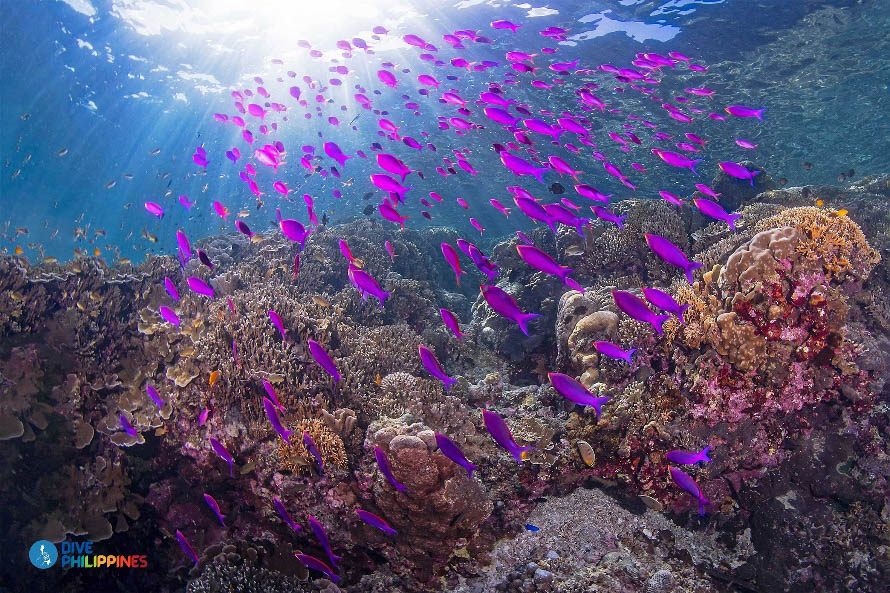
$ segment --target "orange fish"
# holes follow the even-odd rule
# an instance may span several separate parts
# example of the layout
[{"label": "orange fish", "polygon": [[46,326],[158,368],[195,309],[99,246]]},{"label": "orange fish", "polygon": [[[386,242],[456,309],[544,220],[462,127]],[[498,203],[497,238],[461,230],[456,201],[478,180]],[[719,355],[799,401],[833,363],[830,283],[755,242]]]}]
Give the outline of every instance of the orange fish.
[{"label": "orange fish", "polygon": [[215,370],[210,374],[209,379],[209,383],[210,387],[213,387],[214,385],[218,380],[220,376],[220,372],[219,370]]},{"label": "orange fish", "polygon": [[379,373],[377,373],[375,377],[375,384],[378,386],[382,385],[381,384],[381,377]]},{"label": "orange fish", "polygon": [[93,254],[95,257],[99,257],[101,253],[100,249],[97,247],[93,249]]},{"label": "orange fish", "polygon": [[14,251],[15,253],[15,255],[21,255],[23,254],[23,250],[20,246],[16,246]]},{"label": "orange fish", "polygon": [[819,199],[820,200],[816,200],[815,205],[818,207],[820,207],[824,205],[824,204],[823,200]]}]

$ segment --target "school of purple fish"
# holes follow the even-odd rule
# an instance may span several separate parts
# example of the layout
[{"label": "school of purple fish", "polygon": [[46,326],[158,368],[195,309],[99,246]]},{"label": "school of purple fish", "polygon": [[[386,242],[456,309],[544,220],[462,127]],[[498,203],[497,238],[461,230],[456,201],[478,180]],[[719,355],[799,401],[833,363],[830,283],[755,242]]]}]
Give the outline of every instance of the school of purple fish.
[{"label": "school of purple fish", "polygon": [[[412,151],[438,151],[427,131],[418,132],[423,142],[406,134],[409,124],[398,124],[374,106],[373,96],[419,84],[418,95],[427,99],[441,92],[438,103],[455,108],[454,116],[437,116],[437,133],[452,130],[459,141],[471,140],[473,133],[492,125],[507,138],[491,146],[501,166],[521,180],[528,176],[541,183],[548,172],[570,177],[582,202],[588,201],[592,216],[623,229],[623,218],[606,208],[611,197],[578,177],[586,174],[559,155],[542,153],[560,148],[570,160],[586,147],[607,175],[632,192],[637,186],[604,152],[614,149],[630,155],[645,131],[655,143],[673,142],[673,146],[639,151],[641,161],[653,154],[659,161],[630,163],[635,174],[645,175],[649,167],[672,166],[698,176],[696,157],[710,142],[691,131],[672,135],[663,130],[666,125],[692,126],[699,119],[726,121],[723,114],[694,106],[693,100],[712,106],[716,91],[703,87],[688,88],[672,101],[658,96],[658,85],[671,70],[683,68],[703,74],[708,68],[679,53],[638,53],[626,68],[605,64],[583,68],[578,60],[538,65],[535,61],[558,51],[546,46],[537,53],[509,50],[502,60],[471,61],[459,55],[448,59],[434,44],[410,33],[401,40],[417,50],[430,71],[416,75],[387,61],[380,64],[374,78],[387,88],[370,91],[358,83],[353,98],[360,108],[379,115],[377,136],[391,144],[390,152],[378,141],[368,146],[381,172],[369,175],[369,183],[383,194],[377,209],[381,217],[404,228],[409,217],[400,212],[408,193],[423,185],[424,173],[411,165]],[[305,108],[305,118],[324,117],[323,107],[335,101],[324,94],[356,71],[341,64],[329,68],[332,77],[326,82],[306,76],[276,103],[260,77],[255,78],[258,87],[232,91],[234,114],[214,113],[215,121],[240,128],[246,148],[233,147],[224,154],[233,165],[245,164],[238,176],[258,200],[268,193],[286,199],[295,191],[283,172],[292,164],[311,174],[340,178],[350,159],[369,159],[363,149],[347,155],[334,140],[288,150],[280,140],[265,142],[260,138],[274,135],[293,108]],[[479,290],[492,310],[516,324],[526,336],[537,313],[522,311],[512,296],[495,285],[498,268],[478,247],[463,238],[454,245],[443,241],[440,250],[459,287],[463,274],[460,253],[464,254],[488,280]],[[504,188],[518,211],[533,223],[541,222],[555,233],[561,224],[582,234],[592,219],[579,215],[583,207],[568,197],[549,204],[518,184]],[[646,323],[660,336],[663,324],[674,315],[682,325],[687,304],[677,303],[671,295],[654,288],[642,287],[643,299],[627,291],[612,291],[616,308],[633,319]],[[574,86],[577,111],[555,113],[510,99],[509,87],[527,85],[546,93],[558,86]],[[571,278],[572,272],[518,231],[517,253],[529,267],[560,279],[569,290],[585,290]],[[374,296],[382,309],[389,294],[356,260],[344,238],[339,242],[348,278],[364,300]],[[456,146],[434,171],[443,178],[463,172],[473,176],[490,170],[480,150]],[[551,371],[548,378],[556,392],[577,405],[593,407],[598,417],[609,398],[595,395],[571,376]],[[701,266],[664,237],[646,233],[645,240],[652,252],[693,282],[695,270]],[[493,439],[520,464],[534,448],[517,444],[505,420],[493,411],[481,410],[483,423]],[[280,232],[301,249],[319,224],[311,194],[304,194],[308,224],[275,213]],[[612,106],[611,100],[631,90],[658,104],[670,121],[660,125]],[[307,520],[329,561],[297,553],[301,563],[337,581],[337,560],[323,526],[311,515]],[[509,220],[513,209],[497,198],[455,198],[455,202],[469,214],[468,222],[483,235],[488,205]],[[733,228],[739,214],[729,213],[719,204],[719,195],[703,183],[693,186],[712,199],[691,200],[702,213]],[[474,44],[487,45],[510,43],[508,38],[493,40],[471,29],[444,34],[445,50],[459,53]],[[285,412],[271,384],[265,381],[264,408],[271,427],[289,444],[294,431],[285,427],[279,414]],[[461,88],[442,88],[450,83],[491,70],[502,75],[476,97],[461,96]],[[622,133],[608,132],[609,146],[598,146],[590,129],[593,118],[606,115],[626,118]],[[668,470],[674,483],[694,497],[703,516],[709,502],[693,477],[673,465]],[[448,375],[432,350],[420,344],[418,355],[425,369],[449,390],[457,381]],[[468,480],[477,468],[447,435],[435,433],[441,453],[467,470]],[[336,381],[342,379],[333,356],[311,338],[307,345],[313,360]],[[193,250],[185,232],[177,231],[178,256],[183,266],[194,256],[212,272],[213,264],[203,250]],[[699,452],[670,451],[665,458],[674,465],[710,463],[709,446]],[[343,58],[375,53],[369,42],[357,37],[335,43]],[[632,365],[635,349],[604,341],[594,344],[599,353]],[[399,494],[409,490],[394,477],[387,455],[377,446],[374,452],[380,474]],[[717,166],[728,175],[751,185],[758,172],[725,160]],[[730,104],[722,110],[733,117],[763,120],[764,109]],[[398,534],[384,519],[358,508],[359,519],[393,537]],[[184,279],[190,291],[213,300],[215,290],[197,275]],[[226,463],[233,477],[234,459],[220,440],[209,436],[208,447]],[[443,308],[440,313],[443,324],[459,341],[464,337],[455,313]],[[428,220],[444,198],[433,190],[419,201]],[[281,498],[273,495],[272,506],[288,527],[300,531]],[[511,35],[524,25],[498,19],[489,24],[497,36]],[[572,83],[572,75],[594,75],[611,77],[614,89],[592,82]],[[540,31],[541,37],[555,42],[566,41],[568,30],[552,26]],[[302,442],[324,473],[323,458],[309,435],[303,432]],[[207,168],[214,159],[199,145],[191,156],[196,166]],[[284,341],[288,330],[279,314],[269,309],[269,321]],[[223,528],[226,514],[210,493],[203,497]],[[185,555],[197,564],[199,556],[179,530],[176,538]],[[171,307],[161,306],[157,313],[177,329],[182,321]],[[400,95],[406,109],[420,116],[421,105],[407,94]],[[663,189],[659,197],[680,209],[685,200]],[[144,207],[150,215],[163,219],[164,207],[149,200]],[[325,55],[303,39],[296,44],[317,60]],[[156,388],[148,384],[147,393],[160,410],[166,404]],[[123,413],[119,414],[121,429],[136,437],[138,432]],[[165,277],[165,288],[174,303],[180,298],[174,281]],[[267,186],[256,179],[264,167],[278,177]],[[243,220],[235,220],[236,229],[250,238],[255,234]],[[332,115],[326,118],[335,133],[341,133],[344,122]],[[217,200],[211,207],[226,222],[229,209]],[[390,32],[376,26],[370,39],[377,41]],[[183,195],[178,201],[187,210],[196,204]],[[739,148],[756,149],[750,141],[736,139]],[[397,255],[391,242],[385,241],[386,252],[394,259]],[[299,274],[299,251],[295,251],[293,275]],[[205,408],[198,421],[203,426],[211,410]],[[237,346],[233,341],[232,352],[237,363]]]}]

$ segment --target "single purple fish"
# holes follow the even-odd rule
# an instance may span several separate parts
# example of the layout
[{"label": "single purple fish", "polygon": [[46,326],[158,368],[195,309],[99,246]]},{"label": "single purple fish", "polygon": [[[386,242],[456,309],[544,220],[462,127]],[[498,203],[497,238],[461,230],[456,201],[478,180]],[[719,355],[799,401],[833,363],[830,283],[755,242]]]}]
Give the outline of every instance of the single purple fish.
[{"label": "single purple fish", "polygon": [[751,186],[754,186],[753,178],[761,172],[758,170],[750,171],[739,163],[728,161],[724,162],[718,162],[718,167],[727,174],[738,179],[748,180]]},{"label": "single purple fish", "polygon": [[324,348],[314,340],[307,339],[310,352],[315,361],[329,374],[333,377],[335,382],[340,381],[342,377],[337,370],[334,362]]},{"label": "single purple fish", "polygon": [[268,314],[273,324],[278,330],[280,334],[283,341],[285,339],[285,335],[288,330],[283,326],[283,321],[279,314],[273,310],[268,310]]},{"label": "single purple fish", "polygon": [[277,496],[273,496],[273,506],[285,523],[289,526],[296,532],[300,531],[301,527],[294,522],[291,518],[283,503]]},{"label": "single purple fish", "polygon": [[356,509],[356,513],[359,517],[361,519],[368,524],[392,536],[397,534],[397,531],[390,526],[385,520],[380,517],[362,509]]},{"label": "single purple fish", "polygon": [[214,265],[207,254],[203,249],[197,249],[198,258],[200,262],[211,270],[213,269]]},{"label": "single purple fish", "polygon": [[664,322],[670,319],[670,315],[657,315],[651,311],[643,300],[629,292],[621,291],[611,291],[614,300],[618,308],[635,320],[651,324],[659,336],[663,334],[662,326]]},{"label": "single purple fish", "polygon": [[317,461],[319,468],[319,474],[324,474],[324,469],[323,460],[321,455],[313,440],[309,434],[304,431],[302,434],[303,443],[307,450]]},{"label": "single purple fish", "polygon": [[482,285],[480,288],[484,298],[489,305],[495,312],[508,319],[517,323],[524,334],[528,337],[528,322],[541,315],[534,313],[522,313],[514,299],[507,293],[498,287],[491,285]]},{"label": "single purple fish", "polygon": [[158,407],[159,411],[164,407],[164,401],[163,401],[155,387],[149,384],[146,384],[146,390],[148,395],[152,400]]},{"label": "single purple fish", "polygon": [[590,392],[579,382],[573,378],[565,374],[550,372],[548,376],[554,389],[561,395],[570,401],[583,406],[591,406],[595,409],[598,419],[601,413],[601,406],[608,401],[609,397],[606,396],[600,397],[595,396]]},{"label": "single purple fish", "polygon": [[316,537],[319,541],[326,552],[332,565],[335,569],[337,568],[336,561],[343,558],[333,553],[326,533],[322,525],[310,514],[308,516],[308,520],[313,531]]},{"label": "single purple fish", "polygon": [[151,214],[156,216],[160,219],[164,216],[164,211],[162,207],[158,204],[154,202],[145,202],[145,209]]},{"label": "single purple fish", "polygon": [[280,436],[290,445],[289,437],[294,431],[285,429],[281,423],[274,403],[268,398],[264,396],[263,401],[264,408],[268,418],[273,427]]},{"label": "single purple fish", "polygon": [[383,308],[385,299],[389,297],[391,293],[384,291],[373,277],[365,271],[350,264],[349,273],[355,284],[362,294],[364,299],[368,294],[379,299],[381,311]]},{"label": "single purple fish", "polygon": [[203,496],[205,501],[211,509],[216,515],[222,527],[226,528],[224,521],[225,515],[222,514],[219,506],[216,500],[210,495],[204,492]]},{"label": "single purple fish", "polygon": [[335,582],[342,580],[340,576],[336,575],[330,567],[322,561],[312,556],[294,553],[295,557],[308,568],[318,571],[322,573]]},{"label": "single purple fish", "polygon": [[194,560],[195,566],[197,566],[199,562],[199,558],[190,544],[184,535],[178,530],[176,530],[176,538],[180,547],[183,552],[190,560]]},{"label": "single purple fish", "polygon": [[590,209],[597,217],[604,221],[616,224],[622,231],[625,227],[623,221],[629,215],[617,215],[611,211],[603,207],[597,206],[591,206]]},{"label": "single purple fish", "polygon": [[442,453],[447,457],[459,465],[467,469],[468,475],[468,480],[472,480],[472,471],[479,468],[470,462],[455,443],[447,437],[437,432],[435,434],[437,444]]},{"label": "single purple fish", "polygon": [[262,383],[264,388],[270,399],[281,412],[286,412],[285,408],[280,402],[277,397],[277,395],[273,385],[266,380],[263,380]]},{"label": "single purple fish", "polygon": [[439,311],[443,322],[450,331],[452,331],[458,340],[461,341],[464,335],[460,330],[459,326],[459,322],[455,314],[449,310],[441,307]]},{"label": "single purple fish", "polygon": [[227,462],[230,470],[230,477],[233,477],[233,472],[234,460],[223,444],[215,438],[211,437],[209,439],[211,446],[215,453]]},{"label": "single purple fish", "polygon": [[689,168],[694,174],[698,175],[695,165],[704,159],[691,159],[679,153],[657,149],[651,149],[651,152],[660,158],[665,162],[673,166],[681,168]]},{"label": "single purple fish", "polygon": [[704,214],[714,219],[726,222],[731,230],[735,231],[735,221],[742,215],[738,213],[728,214],[721,205],[713,201],[705,199],[696,199],[692,201],[698,209]]},{"label": "single purple fish", "polygon": [[763,121],[763,114],[766,110],[766,108],[758,109],[741,105],[730,105],[725,108],[725,111],[731,115],[738,117],[753,117]]},{"label": "single purple fish", "polygon": [[689,304],[681,305],[669,294],[654,288],[643,288],[642,292],[647,301],[656,307],[660,309],[676,315],[681,325],[684,325],[683,314],[689,307]]},{"label": "single purple fish", "polygon": [[170,323],[177,327],[180,325],[181,321],[173,310],[163,305],[159,307],[159,313],[161,317]]},{"label": "single purple fish", "polygon": [[656,254],[669,264],[683,269],[689,283],[692,285],[694,281],[692,271],[703,266],[701,263],[689,260],[681,250],[667,239],[655,234],[644,233],[645,238],[648,245]]},{"label": "single purple fish", "polygon": [[420,358],[424,366],[429,373],[441,381],[442,381],[445,387],[446,393],[449,391],[452,385],[457,383],[457,380],[446,375],[440,363],[434,353],[425,346],[421,344],[419,347],[419,352]]},{"label": "single purple fish", "polygon": [[560,266],[550,255],[534,246],[526,245],[516,245],[516,248],[521,258],[530,266],[547,274],[558,277],[568,288],[583,292],[586,290],[568,276],[573,272],[572,268],[565,266]]},{"label": "single purple fish", "polygon": [[140,434],[133,426],[122,412],[119,412],[119,420],[121,429],[134,438],[139,438]]},{"label": "single purple fish", "polygon": [[204,426],[208,419],[211,411],[209,408],[205,407],[199,415],[198,420],[198,426]]},{"label": "single purple fish", "polygon": [[214,289],[205,282],[205,281],[198,277],[188,277],[187,282],[190,288],[193,292],[207,296],[212,299],[214,296]]},{"label": "single purple fish", "polygon": [[170,296],[174,301],[179,301],[179,294],[177,289],[174,283],[169,277],[164,277],[164,283],[166,290]]},{"label": "single purple fish", "polygon": [[687,465],[691,465],[699,463],[708,463],[712,461],[708,454],[711,447],[707,446],[699,452],[693,452],[682,450],[673,450],[667,453],[665,456],[667,460],[673,463]]},{"label": "single purple fish", "polygon": [[299,221],[291,219],[283,219],[279,221],[279,226],[283,234],[292,241],[300,243],[301,250],[304,248],[306,239],[314,231],[310,230],[307,230]]},{"label": "single purple fish", "polygon": [[483,420],[486,428],[496,442],[509,452],[517,462],[522,462],[526,452],[537,449],[532,446],[521,447],[515,441],[504,419],[494,412],[483,409]]},{"label": "single purple fish", "polygon": [[183,265],[187,264],[191,257],[191,247],[190,242],[186,235],[182,230],[178,230],[176,234],[178,246],[179,255]]},{"label": "single purple fish", "polygon": [[623,360],[632,365],[632,356],[636,349],[637,348],[631,348],[628,350],[624,350],[614,343],[607,341],[598,341],[593,343],[598,352],[612,358]]},{"label": "single purple fish", "polygon": [[407,492],[407,487],[397,481],[393,475],[386,455],[382,449],[378,446],[375,446],[375,457],[381,472],[388,482],[395,487],[398,492]]},{"label": "single purple fish", "polygon": [[671,466],[669,469],[671,477],[676,484],[691,494],[698,500],[699,508],[699,515],[705,516],[704,508],[711,502],[705,496],[693,478],[684,472]]}]

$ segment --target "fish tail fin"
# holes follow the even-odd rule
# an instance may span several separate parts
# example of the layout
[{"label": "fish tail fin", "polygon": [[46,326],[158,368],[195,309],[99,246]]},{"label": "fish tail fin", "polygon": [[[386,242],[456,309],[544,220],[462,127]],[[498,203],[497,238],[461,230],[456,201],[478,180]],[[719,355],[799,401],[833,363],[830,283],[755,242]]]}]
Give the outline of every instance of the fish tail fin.
[{"label": "fish tail fin", "polygon": [[694,280],[692,271],[703,266],[703,264],[698,262],[690,261],[688,265],[684,268],[686,277],[690,284],[694,284]]},{"label": "fish tail fin", "polygon": [[540,316],[539,314],[535,313],[528,313],[526,314],[521,314],[516,321],[524,335],[529,336],[528,329],[528,322],[533,319]]},{"label": "fish tail fin", "polygon": [[553,232],[555,234],[558,232],[555,224],[555,220],[551,218],[546,221],[546,222],[549,227]]},{"label": "fish tail fin", "polygon": [[763,108],[755,112],[755,116],[758,120],[763,121],[763,115],[767,108]]},{"label": "fish tail fin", "polygon": [[445,388],[446,394],[449,393],[451,387],[458,382],[457,380],[451,377],[445,377],[447,378],[443,379],[443,383]]},{"label": "fish tail fin", "polygon": [[636,352],[637,348],[632,348],[627,351],[624,354],[623,358],[628,364],[632,364],[632,355]]},{"label": "fish tail fin", "polygon": [[[695,167],[697,163],[702,161],[705,159],[696,159],[694,160],[693,160],[689,167],[696,176],[700,176]],[[752,184],[753,186],[753,181]]]},{"label": "fish tail fin", "polygon": [[566,286],[573,290],[575,290],[583,293],[587,290],[579,284],[573,279],[567,276],[563,276],[563,281]]},{"label": "fish tail fin", "polygon": [[663,329],[662,327],[664,322],[671,318],[671,316],[666,314],[667,315],[657,315],[651,323],[659,336],[663,334]]},{"label": "fish tail fin", "polygon": [[701,461],[707,462],[711,462],[712,460],[709,455],[709,452],[711,448],[710,446],[706,446],[700,453],[699,455],[702,457]]},{"label": "fish tail fin", "polygon": [[531,175],[535,177],[537,181],[541,183],[545,183],[542,175],[550,171],[550,169],[545,167],[546,168],[537,168],[533,169]]},{"label": "fish tail fin", "polygon": [[615,222],[615,223],[619,228],[619,229],[623,230],[625,229],[623,221],[627,218],[628,215],[621,215],[623,216],[619,216]]},{"label": "fish tail fin", "polygon": [[762,171],[756,170],[750,172],[749,181],[750,185],[754,188],[754,183],[753,178],[761,172]]},{"label": "fish tail fin", "polygon": [[741,214],[735,213],[728,215],[727,220],[728,225],[731,230],[735,231],[737,230],[735,226],[735,221],[741,217]]},{"label": "fish tail fin", "polygon": [[685,322],[683,318],[683,315],[685,312],[690,306],[690,304],[685,304],[680,307],[680,308],[677,313],[678,321],[679,321],[681,325],[685,325]]}]

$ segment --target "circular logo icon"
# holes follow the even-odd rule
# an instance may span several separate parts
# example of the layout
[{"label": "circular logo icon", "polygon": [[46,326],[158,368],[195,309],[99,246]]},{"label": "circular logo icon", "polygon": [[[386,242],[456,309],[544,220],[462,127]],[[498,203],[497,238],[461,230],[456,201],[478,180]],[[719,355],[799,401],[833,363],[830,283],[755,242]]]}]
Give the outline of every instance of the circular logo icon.
[{"label": "circular logo icon", "polygon": [[53,543],[46,540],[39,540],[32,545],[29,551],[29,559],[34,566],[40,569],[46,569],[52,567],[58,559],[58,552],[56,547]]}]

